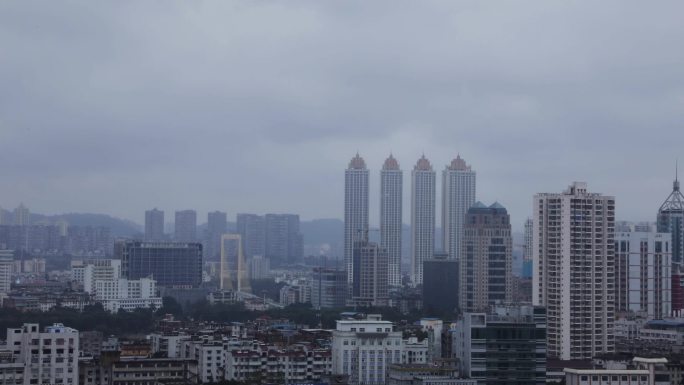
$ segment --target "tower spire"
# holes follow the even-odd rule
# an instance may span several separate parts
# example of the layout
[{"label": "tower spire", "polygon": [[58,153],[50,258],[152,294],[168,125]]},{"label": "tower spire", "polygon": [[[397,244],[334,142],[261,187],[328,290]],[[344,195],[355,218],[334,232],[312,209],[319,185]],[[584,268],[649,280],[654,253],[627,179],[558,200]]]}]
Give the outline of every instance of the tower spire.
[{"label": "tower spire", "polygon": [[675,179],[673,183],[673,190],[675,191],[679,191],[680,187],[678,179],[678,159],[676,160]]}]

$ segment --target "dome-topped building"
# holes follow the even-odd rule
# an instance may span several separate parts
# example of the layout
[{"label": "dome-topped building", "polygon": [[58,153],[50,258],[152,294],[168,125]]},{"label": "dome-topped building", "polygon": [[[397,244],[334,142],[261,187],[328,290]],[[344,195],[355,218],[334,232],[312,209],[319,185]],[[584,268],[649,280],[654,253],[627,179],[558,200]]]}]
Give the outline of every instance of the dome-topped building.
[{"label": "dome-topped building", "polygon": [[431,164],[427,158],[426,158],[423,154],[419,160],[418,160],[414,170],[419,171],[433,171]]},{"label": "dome-topped building", "polygon": [[355,169],[359,170],[366,169],[366,165],[364,159],[360,156],[358,152],[357,152],[355,156],[351,160],[348,167],[350,169]]},{"label": "dome-topped building", "polygon": [[466,164],[465,160],[460,157],[460,155],[457,155],[457,157],[451,161],[450,165],[446,167],[450,170],[470,171],[471,167]]},{"label": "dome-topped building", "polygon": [[385,161],[382,168],[384,170],[399,170],[399,165],[397,161],[393,156],[391,153],[388,158]]}]

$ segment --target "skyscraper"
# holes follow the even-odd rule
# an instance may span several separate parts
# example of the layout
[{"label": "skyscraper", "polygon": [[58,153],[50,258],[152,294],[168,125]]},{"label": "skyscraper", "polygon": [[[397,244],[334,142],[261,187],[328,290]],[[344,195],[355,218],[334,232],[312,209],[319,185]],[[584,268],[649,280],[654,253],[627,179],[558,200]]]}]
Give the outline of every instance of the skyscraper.
[{"label": "skyscraper", "polygon": [[449,259],[447,253],[442,254],[435,254],[433,258],[424,261],[424,280],[422,289],[423,297],[423,309],[430,314],[435,315],[452,314],[456,312],[458,307],[458,296],[459,268],[457,260]]},{"label": "skyscraper", "polygon": [[30,226],[30,213],[29,209],[25,207],[22,202],[18,207],[14,209],[13,217],[14,225],[19,226]]},{"label": "skyscraper", "polygon": [[523,251],[522,272],[521,277],[528,279],[532,278],[532,267],[533,233],[533,223],[532,219],[528,218],[524,224],[524,234]]},{"label": "skyscraper", "polygon": [[468,166],[464,160],[458,156],[443,170],[442,179],[442,220],[443,242],[443,250],[447,253],[451,259],[458,259],[460,248],[460,241],[462,236],[464,219],[469,208],[475,203],[476,187],[476,173]]},{"label": "skyscraper", "polygon": [[344,237],[344,259],[348,280],[351,284],[353,273],[352,265],[354,242],[361,240],[365,231],[369,229],[369,172],[365,165],[365,161],[358,154],[351,160],[348,167],[345,171],[345,185],[344,220],[345,224]]},{"label": "skyscraper", "polygon": [[435,189],[436,175],[429,161],[423,155],[418,161],[412,172],[411,229],[411,244],[412,252],[411,273],[412,283],[415,285],[422,284],[423,280],[423,262],[428,259],[432,259],[434,252],[435,230],[435,205],[436,193]]},{"label": "skyscraper", "polygon": [[615,293],[616,311],[638,313],[644,314],[650,319],[661,319],[671,315],[671,233],[665,233],[633,231],[617,232],[615,237],[616,271]]},{"label": "skyscraper", "polygon": [[353,252],[353,270],[352,301],[355,306],[387,306],[389,298],[388,293],[388,255],[386,250],[374,242],[370,242],[366,239],[355,242],[355,246]]},{"label": "skyscraper", "polygon": [[303,237],[300,231],[300,224],[299,215],[293,214],[265,214],[265,254],[271,261],[275,265],[279,265],[297,262],[303,257]]},{"label": "skyscraper", "polygon": [[386,159],[381,172],[380,223],[381,247],[387,250],[389,261],[389,285],[395,287],[401,286],[401,266],[402,232],[402,208],[403,174],[395,158],[391,155]]},{"label": "skyscraper", "polygon": [[251,290],[246,261],[242,249],[242,243],[240,234],[224,234],[221,238],[220,290],[233,290],[237,291],[250,292]]},{"label": "skyscraper", "polygon": [[254,214],[239,213],[236,221],[237,229],[237,233],[241,234],[244,258],[251,258],[254,256],[266,256],[265,249],[266,242],[265,237],[265,217]]},{"label": "skyscraper", "polygon": [[673,185],[673,190],[658,211],[657,220],[657,231],[661,233],[670,233],[672,238],[671,247],[672,274],[671,277],[672,301],[671,300],[672,311],[676,313],[684,310],[684,197],[680,190],[680,184],[676,175]]},{"label": "skyscraper", "polygon": [[162,240],[164,237],[164,212],[155,208],[154,209],[145,211],[145,240]]},{"label": "skyscraper", "polygon": [[549,356],[563,360],[574,359],[590,359],[596,355],[615,352],[615,337],[614,332],[615,310],[615,203],[614,197],[588,192],[586,183],[575,182],[562,193],[543,193],[535,195],[533,205],[533,304],[547,307],[547,339]]},{"label": "skyscraper", "polygon": [[196,211],[192,210],[185,210],[181,211],[175,211],[175,240],[182,242],[192,242],[196,240],[197,236],[196,232],[197,226],[197,216]]},{"label": "skyscraper", "polygon": [[221,236],[227,232],[227,215],[225,212],[215,211],[208,213],[207,224],[207,228],[205,236],[205,256],[207,260],[217,260],[220,258],[221,242]]},{"label": "skyscraper", "polygon": [[510,302],[512,297],[512,240],[510,219],[506,209],[497,202],[488,207],[478,201],[468,210],[465,220],[459,261],[460,265],[460,309],[465,312],[486,312],[493,305],[500,305]]}]

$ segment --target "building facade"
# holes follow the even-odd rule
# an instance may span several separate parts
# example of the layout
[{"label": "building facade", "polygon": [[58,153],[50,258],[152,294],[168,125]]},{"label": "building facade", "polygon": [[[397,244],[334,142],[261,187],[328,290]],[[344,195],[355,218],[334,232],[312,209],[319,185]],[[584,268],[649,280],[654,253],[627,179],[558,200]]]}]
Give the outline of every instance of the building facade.
[{"label": "building facade", "polygon": [[220,259],[221,241],[221,236],[227,232],[227,215],[225,212],[215,211],[213,212],[209,212],[207,218],[207,227],[205,235],[204,254],[207,260],[213,260],[215,261]]},{"label": "building facade", "polygon": [[275,265],[282,265],[291,264],[300,261],[303,257],[303,237],[300,231],[300,222],[299,215],[295,214],[265,214],[265,254],[271,261]]},{"label": "building facade", "polygon": [[381,237],[380,246],[388,251],[389,262],[389,284],[392,288],[401,286],[402,229],[403,189],[403,174],[396,159],[391,155],[384,162],[380,175],[381,179],[380,194],[380,235]]},{"label": "building facade", "polygon": [[342,308],[346,306],[348,292],[347,275],[345,271],[340,269],[324,268],[313,268],[312,283],[312,305],[315,309],[330,308]]},{"label": "building facade", "polygon": [[487,311],[490,306],[510,302],[512,297],[512,239],[510,219],[506,209],[497,202],[488,207],[478,202],[468,210],[464,226],[461,244],[462,249],[460,253],[460,277],[459,281],[460,293],[460,307],[462,311],[473,312]]},{"label": "building facade", "polygon": [[174,237],[175,240],[181,242],[195,242],[197,239],[197,213],[193,210],[184,210],[180,211],[176,211],[175,214]]},{"label": "building facade", "polygon": [[595,355],[615,352],[614,322],[615,318],[615,202],[615,197],[588,192],[586,183],[575,182],[562,193],[545,193],[535,195],[533,203],[533,245],[533,303],[547,308],[547,335],[549,356],[563,360],[576,359],[590,359]]},{"label": "building facade", "polygon": [[546,383],[546,322],[545,309],[541,307],[522,306],[520,307],[502,307],[486,313],[474,313],[466,312],[455,328],[457,335],[454,339],[454,353],[459,362],[461,375],[467,378],[476,379],[478,384],[542,385]]},{"label": "building facade", "polygon": [[423,309],[435,315],[440,315],[458,312],[459,290],[458,284],[459,280],[459,261],[449,258],[448,254],[443,254],[436,254],[432,259],[424,261],[423,267],[424,280],[422,289],[423,297]]},{"label": "building facade", "polygon": [[243,251],[246,258],[250,258],[254,256],[265,256],[266,252],[265,248],[266,244],[265,225],[265,221],[264,217],[256,214],[239,213],[236,220],[237,232],[241,235]]},{"label": "building facade", "polygon": [[644,315],[649,319],[660,319],[671,316],[671,233],[642,232],[618,232],[615,237],[615,262],[616,266],[615,299],[616,312],[630,312]]},{"label": "building facade", "polygon": [[423,262],[434,255],[435,229],[435,212],[436,186],[435,173],[429,161],[423,155],[418,161],[412,172],[411,221],[411,277],[413,285],[418,285],[423,283]]},{"label": "building facade", "polygon": [[164,212],[155,208],[154,209],[145,211],[145,240],[152,241],[159,241],[164,239]]},{"label": "building facade", "polygon": [[115,279],[97,280],[95,282],[96,289],[95,300],[103,305],[104,309],[110,312],[115,313],[120,310],[131,311],[136,309],[145,308],[157,309],[162,307],[162,298],[158,296],[156,288],[156,282],[150,278],[143,278],[135,280],[131,280],[124,278]]},{"label": "building facade", "polygon": [[351,285],[353,273],[352,264],[354,244],[356,241],[361,240],[363,235],[369,228],[369,172],[363,159],[358,154],[351,160],[348,167],[345,171],[344,216],[344,255],[345,269],[347,273],[348,281]]},{"label": "building facade", "polygon": [[468,164],[458,155],[444,170],[442,176],[442,214],[443,250],[448,254],[450,259],[458,259],[460,251],[460,241],[462,236],[465,217],[468,210],[476,201],[476,174]]},{"label": "building facade", "polygon": [[387,306],[389,301],[388,278],[389,267],[387,250],[381,247],[377,243],[364,240],[355,243],[353,258],[353,268],[352,303],[357,306]]},{"label": "building facade", "polygon": [[116,253],[121,262],[122,276],[131,280],[152,277],[159,286],[182,288],[191,288],[198,287],[202,282],[202,245],[198,243],[160,242],[126,241],[119,241],[116,246]]}]

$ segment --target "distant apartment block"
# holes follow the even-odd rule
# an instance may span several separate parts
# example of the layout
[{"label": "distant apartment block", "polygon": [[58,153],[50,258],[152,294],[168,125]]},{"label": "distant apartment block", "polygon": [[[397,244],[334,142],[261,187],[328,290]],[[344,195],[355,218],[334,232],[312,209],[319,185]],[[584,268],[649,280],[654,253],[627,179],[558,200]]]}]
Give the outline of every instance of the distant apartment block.
[{"label": "distant apartment block", "polygon": [[174,240],[181,242],[193,242],[197,240],[197,212],[192,210],[175,211],[174,236]]},{"label": "distant apartment block", "polygon": [[164,239],[164,212],[155,208],[154,209],[145,211],[145,240],[150,241],[159,241]]}]

